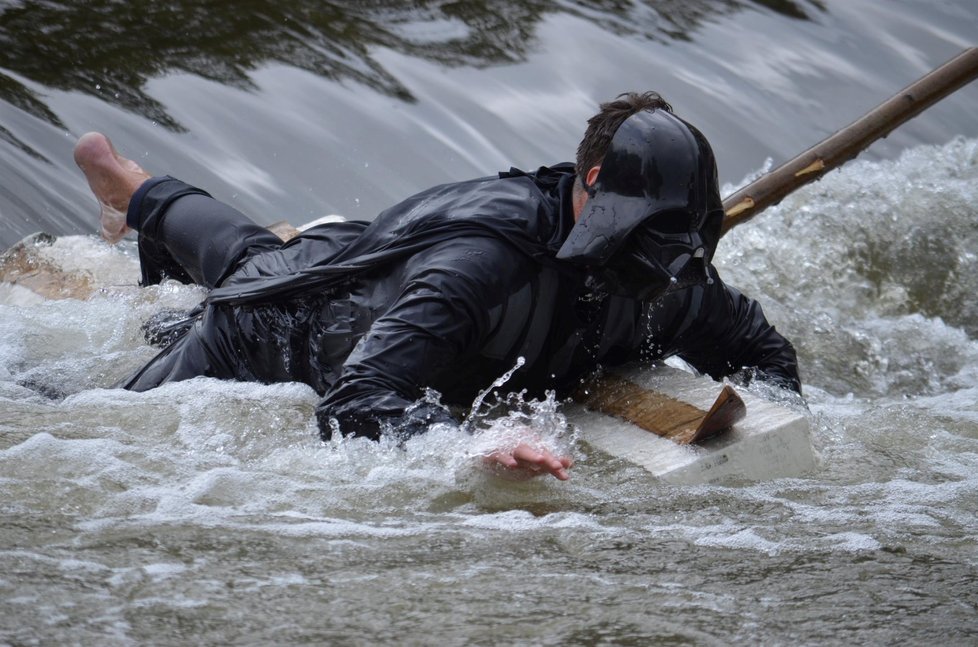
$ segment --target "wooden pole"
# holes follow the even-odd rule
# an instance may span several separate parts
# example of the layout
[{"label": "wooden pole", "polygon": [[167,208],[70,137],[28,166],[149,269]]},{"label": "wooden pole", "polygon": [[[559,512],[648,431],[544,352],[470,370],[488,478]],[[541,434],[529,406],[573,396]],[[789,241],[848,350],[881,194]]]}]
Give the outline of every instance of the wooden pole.
[{"label": "wooden pole", "polygon": [[875,141],[886,136],[895,128],[978,77],[978,48],[969,48],[904,89],[853,123],[743,188],[724,200],[725,216],[721,233],[724,234],[733,227],[747,221],[768,207],[776,204],[793,191],[820,178],[826,173],[850,160]]}]

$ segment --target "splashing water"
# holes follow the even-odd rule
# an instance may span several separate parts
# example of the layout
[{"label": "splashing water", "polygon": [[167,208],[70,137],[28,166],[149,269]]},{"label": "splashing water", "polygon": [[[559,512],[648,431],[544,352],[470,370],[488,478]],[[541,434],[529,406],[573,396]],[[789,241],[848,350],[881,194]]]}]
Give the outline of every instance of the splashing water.
[{"label": "splashing water", "polygon": [[959,138],[943,146],[924,146],[906,151],[897,161],[881,164],[855,161],[785,199],[783,203],[766,211],[748,226],[737,228],[722,241],[715,262],[726,280],[761,298],[768,315],[798,346],[806,382],[834,393],[881,396],[931,394],[974,382],[978,351],[973,338],[978,331],[978,306],[972,295],[978,293],[978,212],[978,141]]},{"label": "splashing water", "polygon": [[517,393],[508,393],[489,411],[471,416],[465,420],[466,426],[473,431],[474,441],[469,451],[474,456],[484,456],[503,448],[510,449],[522,442],[526,442],[539,451],[543,449],[559,455],[570,455],[574,437],[553,391],[548,391],[542,400],[525,400],[525,391]]},{"label": "splashing water", "polygon": [[507,371],[493,382],[491,386],[478,394],[474,400],[464,425],[468,425],[468,423],[479,416],[479,411],[486,397],[491,393],[505,385],[516,371],[525,364],[525,358],[521,356],[517,358],[515,366]]},{"label": "splashing water", "polygon": [[[176,284],[138,291],[133,256],[102,278],[104,246],[72,257],[106,289],[83,301],[0,302],[0,644],[181,644],[711,645],[976,644],[978,397],[975,111],[978,84],[970,84],[875,144],[862,159],[897,161],[857,163],[827,176],[723,239],[716,259],[723,277],[755,297],[798,348],[822,466],[814,475],[747,485],[674,487],[658,483],[644,470],[588,449],[589,421],[576,428],[574,478],[510,484],[472,478],[471,442],[512,412],[482,404],[473,434],[438,427],[401,445],[350,438],[321,443],[314,421],[316,393],[301,384],[259,385],[199,379],[136,395],[109,387],[157,352],[143,342],[140,323],[164,307],[196,304],[201,293]],[[60,234],[94,232],[96,206],[69,153],[75,135],[108,128],[117,146],[150,170],[189,179],[262,223],[310,220],[331,212],[363,219],[432,184],[568,159],[595,104],[626,90],[657,89],[712,141],[723,179],[741,177],[765,157],[787,160],[974,41],[975,0],[875,0],[494,3],[317,3],[287,1],[256,14],[231,3],[160,3],[135,16],[129,3],[4,3],[0,81],[0,236],[7,245],[38,229]],[[148,32],[140,24],[160,25],[169,46],[138,57]]]},{"label": "splashing water", "polygon": [[[812,642],[913,643],[946,628],[949,643],[973,643],[978,435],[978,349],[971,301],[957,296],[976,287],[970,265],[975,247],[977,141],[914,149],[895,162],[856,164],[834,173],[724,238],[717,259],[722,276],[760,299],[772,320],[799,349],[822,467],[809,477],[737,486],[674,487],[658,483],[646,471],[589,449],[587,424],[572,428],[563,417],[570,404],[505,393],[505,374],[472,404],[465,423],[470,432],[442,425],[404,443],[348,438],[320,442],[314,416],[317,394],[301,384],[264,385],[197,379],[137,394],[108,387],[156,353],[142,341],[141,322],[164,307],[192,308],[201,291],[173,284],[137,290],[135,259],[106,247],[71,255],[108,288],[87,299],[0,305],[0,511],[0,639],[29,644],[37,634],[56,642],[138,644],[168,633],[209,643],[326,641],[350,636],[389,639],[391,627],[416,635],[450,635],[449,643],[478,643],[491,630],[486,618],[523,617],[518,633],[504,634],[513,643],[676,642],[784,642],[793,637]],[[528,426],[546,443],[572,450],[576,463],[569,482],[546,479],[512,483],[489,479],[475,463]],[[551,619],[544,633],[532,634],[530,614]],[[285,619],[299,627],[294,640],[280,632]],[[953,264],[953,282],[940,277]],[[50,386],[47,394],[23,384]]]},{"label": "splashing water", "polygon": [[[478,475],[482,460],[499,451],[510,451],[523,442],[538,451],[545,450],[560,456],[571,456],[576,437],[562,412],[554,392],[548,390],[543,400],[526,400],[526,391],[516,393],[500,391],[510,379],[525,363],[525,358],[518,357],[516,364],[475,397],[468,413],[458,427],[439,423],[432,424],[420,440],[416,438],[409,440],[406,445],[422,443],[429,453],[440,452],[448,457],[460,483],[467,483],[466,487],[475,491],[487,483],[472,480]],[[442,406],[440,393],[429,388],[414,406],[433,405]],[[491,397],[493,401],[485,408],[486,400]],[[439,441],[431,443],[431,437],[439,437]],[[452,446],[446,448],[444,440]]]}]

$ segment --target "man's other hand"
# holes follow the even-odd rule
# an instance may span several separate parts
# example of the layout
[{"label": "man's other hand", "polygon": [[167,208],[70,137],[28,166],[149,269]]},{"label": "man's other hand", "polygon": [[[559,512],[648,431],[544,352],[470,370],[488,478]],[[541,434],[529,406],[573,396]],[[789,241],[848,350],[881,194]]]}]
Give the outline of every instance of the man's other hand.
[{"label": "man's other hand", "polygon": [[499,474],[514,479],[527,479],[543,475],[549,474],[560,480],[568,480],[570,476],[567,470],[573,465],[572,458],[565,456],[556,456],[546,449],[539,449],[527,443],[521,442],[515,448],[498,450],[485,457],[485,464]]}]

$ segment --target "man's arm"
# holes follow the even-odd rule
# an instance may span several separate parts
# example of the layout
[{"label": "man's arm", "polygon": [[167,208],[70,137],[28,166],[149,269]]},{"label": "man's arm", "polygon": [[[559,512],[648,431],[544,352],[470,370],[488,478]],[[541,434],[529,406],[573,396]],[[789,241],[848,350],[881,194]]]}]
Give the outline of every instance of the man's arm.
[{"label": "man's arm", "polygon": [[717,379],[748,369],[756,371],[760,377],[800,393],[801,387],[796,354],[792,345],[767,320],[759,303],[722,282],[712,266],[709,271],[714,283],[700,285],[668,295],[650,306],[651,332],[650,344],[655,352],[664,356],[678,355],[698,370]]},{"label": "man's arm", "polygon": [[[492,331],[489,311],[524,282],[532,265],[501,241],[478,239],[459,239],[426,253],[426,258],[416,262],[397,300],[370,328],[344,363],[342,373],[317,407],[317,417],[323,438],[331,437],[335,425],[340,433],[377,438],[386,431],[403,438],[425,432],[434,423],[457,424],[445,406],[424,399],[424,387],[477,354]],[[567,456],[557,456],[541,445],[532,430],[527,429],[525,438],[512,446],[500,447],[484,457],[485,466],[509,477],[526,478],[548,474],[565,481],[573,461]],[[486,376],[488,385],[495,376]]]},{"label": "man's arm", "polygon": [[332,431],[332,421],[338,424],[342,433],[377,437],[385,426],[407,436],[422,431],[433,422],[447,422],[452,419],[444,407],[421,400],[425,388],[437,382],[437,378],[479,353],[491,330],[489,310],[507,299],[510,293],[524,282],[531,263],[503,241],[485,237],[463,237],[432,247],[411,259],[400,274],[399,285],[383,286],[397,296],[361,339],[344,363],[341,374],[317,408],[322,434],[328,437]]},{"label": "man's arm", "polygon": [[430,385],[439,374],[470,353],[484,334],[485,318],[465,307],[472,297],[458,298],[458,292],[465,288],[464,283],[446,286],[447,276],[429,276],[427,281],[412,281],[386,313],[377,320],[360,340],[345,362],[340,376],[316,408],[321,434],[328,438],[337,424],[341,433],[378,438],[386,429],[405,437],[421,433],[432,424],[440,422],[456,423],[446,408],[438,403],[422,401],[425,386]]}]

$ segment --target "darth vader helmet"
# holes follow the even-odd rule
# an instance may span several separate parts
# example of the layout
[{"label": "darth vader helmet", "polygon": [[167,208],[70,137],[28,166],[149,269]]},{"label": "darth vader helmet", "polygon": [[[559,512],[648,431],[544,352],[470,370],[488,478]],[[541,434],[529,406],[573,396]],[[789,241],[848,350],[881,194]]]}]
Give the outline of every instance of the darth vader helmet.
[{"label": "darth vader helmet", "polygon": [[677,289],[708,280],[708,268],[718,243],[723,215],[713,152],[705,137],[694,127],[665,109],[642,110],[624,121],[613,136],[593,187],[586,187],[589,198],[577,222],[557,254],[557,258],[588,267],[608,292],[643,299],[651,299]]}]

